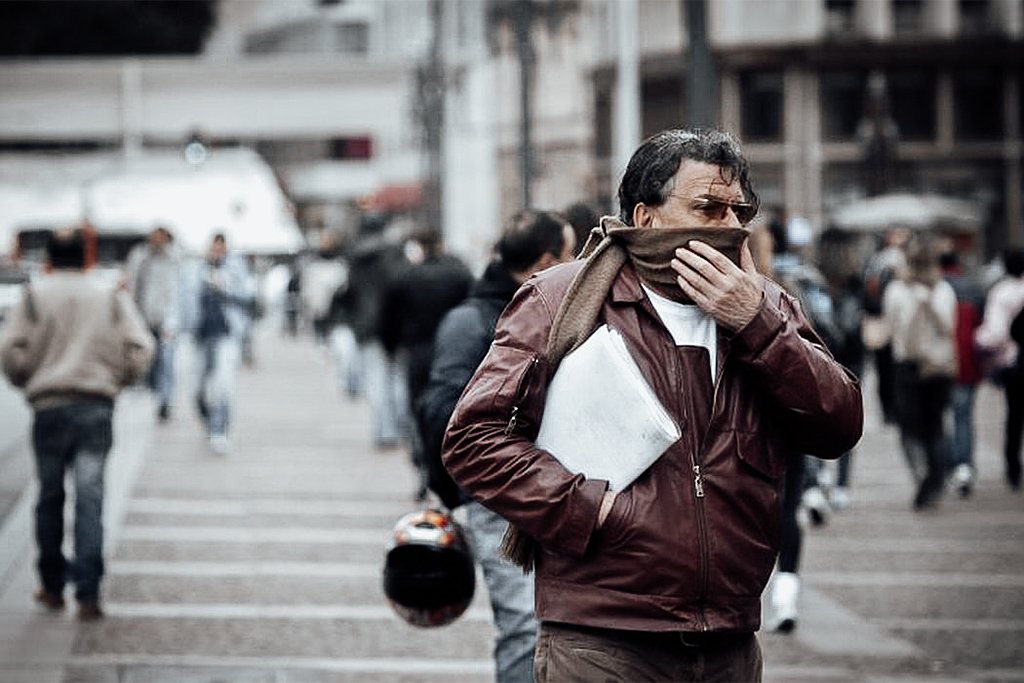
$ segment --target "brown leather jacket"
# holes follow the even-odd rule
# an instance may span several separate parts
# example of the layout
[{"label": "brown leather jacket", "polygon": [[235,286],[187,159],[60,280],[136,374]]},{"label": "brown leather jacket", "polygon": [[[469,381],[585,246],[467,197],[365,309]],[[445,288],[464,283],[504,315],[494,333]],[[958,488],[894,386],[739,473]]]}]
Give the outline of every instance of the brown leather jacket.
[{"label": "brown leather jacket", "polygon": [[[611,628],[657,631],[756,631],[760,621],[760,596],[772,571],[780,536],[780,492],[787,456],[806,453],[833,459],[855,445],[862,432],[862,399],[857,379],[832,359],[791,296],[766,279],[764,302],[753,320],[735,335],[718,332],[718,382],[711,382],[706,351],[676,346],[642,290],[634,269],[628,263],[617,275],[597,321],[620,331],[645,377],[682,430],[682,438],[618,497],[600,530],[594,527],[607,482],[572,474],[534,443],[551,373],[543,357],[554,314],[581,262],[577,261],[543,271],[521,287],[499,322],[494,343],[461,398],[446,432],[443,459],[456,481],[473,497],[519,527],[543,545],[536,565],[536,613],[541,620]],[[608,410],[615,410],[615,397],[609,397]]]}]

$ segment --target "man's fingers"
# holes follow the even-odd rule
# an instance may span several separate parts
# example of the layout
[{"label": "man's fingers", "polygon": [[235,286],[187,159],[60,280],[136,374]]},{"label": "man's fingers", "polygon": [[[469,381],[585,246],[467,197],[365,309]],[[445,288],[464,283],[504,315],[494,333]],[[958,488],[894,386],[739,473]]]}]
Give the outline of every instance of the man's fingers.
[{"label": "man's fingers", "polygon": [[740,257],[740,268],[745,272],[752,275],[756,275],[758,271],[757,270],[756,263],[749,246],[750,241],[749,237],[741,244]]},{"label": "man's fingers", "polygon": [[676,252],[678,256],[680,251],[690,251],[701,256],[705,260],[713,264],[719,272],[727,273],[729,268],[734,264],[723,254],[713,247],[699,240],[690,240],[687,244],[685,248]]}]

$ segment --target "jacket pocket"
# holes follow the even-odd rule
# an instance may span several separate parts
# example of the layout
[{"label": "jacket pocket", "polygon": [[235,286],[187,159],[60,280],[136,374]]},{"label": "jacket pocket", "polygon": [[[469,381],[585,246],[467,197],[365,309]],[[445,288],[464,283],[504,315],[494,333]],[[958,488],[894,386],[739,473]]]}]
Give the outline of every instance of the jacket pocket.
[{"label": "jacket pocket", "polygon": [[632,487],[627,487],[623,490],[618,492],[611,509],[604,523],[597,532],[603,546],[614,546],[620,544],[629,537],[632,524],[633,500]]},{"label": "jacket pocket", "polygon": [[544,362],[538,355],[528,351],[511,347],[494,345],[490,350],[457,405],[455,413],[472,421],[485,416],[487,420],[504,420],[506,433],[531,434],[535,432],[540,413],[537,406],[542,410]]}]

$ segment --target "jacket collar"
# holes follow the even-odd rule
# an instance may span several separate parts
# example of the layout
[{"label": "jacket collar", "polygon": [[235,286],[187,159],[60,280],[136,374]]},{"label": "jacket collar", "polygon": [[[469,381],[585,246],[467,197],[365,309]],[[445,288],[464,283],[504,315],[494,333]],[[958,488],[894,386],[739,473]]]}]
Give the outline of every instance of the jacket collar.
[{"label": "jacket collar", "polygon": [[620,270],[618,275],[613,282],[611,289],[611,298],[614,303],[635,303],[642,302],[646,297],[642,289],[638,274],[632,264],[627,261]]}]

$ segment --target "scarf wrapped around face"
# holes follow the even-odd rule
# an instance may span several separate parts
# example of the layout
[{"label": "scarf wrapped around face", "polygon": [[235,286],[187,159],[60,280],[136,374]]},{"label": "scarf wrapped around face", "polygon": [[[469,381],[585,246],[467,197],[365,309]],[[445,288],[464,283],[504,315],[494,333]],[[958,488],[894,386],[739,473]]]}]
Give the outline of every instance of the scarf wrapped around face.
[{"label": "scarf wrapped around face", "polygon": [[[675,271],[669,266],[677,248],[685,247],[691,240],[703,241],[716,248],[739,266],[740,247],[751,231],[743,228],[706,227],[690,228],[638,228],[628,226],[616,217],[606,215],[591,232],[579,258],[587,261],[576,275],[555,314],[545,353],[550,372],[554,372],[563,357],[585,341],[591,333],[614,279],[627,260],[632,263],[643,283],[663,296],[681,303],[692,304],[677,284]],[[538,549],[536,541],[509,524],[500,548],[502,555],[526,571],[532,570]]]}]

